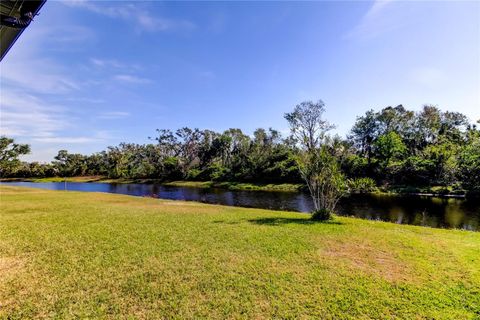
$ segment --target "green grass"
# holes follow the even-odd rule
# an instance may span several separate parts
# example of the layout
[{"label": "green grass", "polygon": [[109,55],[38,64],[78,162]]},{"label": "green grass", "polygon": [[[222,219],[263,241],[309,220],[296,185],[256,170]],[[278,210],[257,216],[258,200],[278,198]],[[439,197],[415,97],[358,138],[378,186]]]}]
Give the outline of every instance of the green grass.
[{"label": "green grass", "polygon": [[455,230],[442,230],[340,217],[329,223],[313,223],[305,214],[220,206],[97,193],[83,193],[0,186],[0,319],[55,318],[129,318],[199,319],[254,318],[395,319],[479,319],[480,312],[480,233]]}]

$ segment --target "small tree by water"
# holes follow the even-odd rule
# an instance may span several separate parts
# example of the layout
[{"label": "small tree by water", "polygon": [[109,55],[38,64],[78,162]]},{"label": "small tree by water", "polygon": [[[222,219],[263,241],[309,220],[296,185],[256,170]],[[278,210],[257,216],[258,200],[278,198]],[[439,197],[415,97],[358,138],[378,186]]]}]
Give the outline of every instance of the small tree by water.
[{"label": "small tree by water", "polygon": [[347,184],[331,146],[330,139],[327,132],[335,127],[321,117],[326,109],[322,100],[315,103],[310,101],[304,102],[296,106],[293,112],[285,114],[285,118],[289,123],[292,135],[296,142],[299,148],[297,158],[298,165],[302,178],[305,180],[314,204],[314,210],[312,213],[312,218],[318,220],[326,220],[330,219],[340,198],[347,192]]}]

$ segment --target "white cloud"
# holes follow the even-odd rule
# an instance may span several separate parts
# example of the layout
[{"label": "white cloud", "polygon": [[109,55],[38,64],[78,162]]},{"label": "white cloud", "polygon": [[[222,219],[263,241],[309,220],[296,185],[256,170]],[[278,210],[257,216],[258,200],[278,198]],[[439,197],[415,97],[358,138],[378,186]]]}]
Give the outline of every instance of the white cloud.
[{"label": "white cloud", "polygon": [[104,141],[108,138],[105,132],[100,132],[94,133],[90,136],[63,136],[65,130],[68,130],[74,127],[75,119],[68,115],[68,111],[65,107],[48,103],[37,96],[18,91],[6,90],[2,90],[0,97],[0,135],[5,135],[17,138],[31,142],[57,144],[80,144]]},{"label": "white cloud", "polygon": [[[83,49],[83,44],[96,38],[89,28],[69,25],[68,21],[62,24],[57,21],[42,25],[39,18],[19,39],[0,65],[0,135],[6,135],[15,138],[18,142],[31,144],[32,153],[24,159],[31,161],[50,161],[59,149],[77,148],[78,151],[89,150],[94,144],[101,147],[112,139],[107,131],[100,131],[88,126],[88,122],[82,122],[76,117],[90,109],[87,104],[101,104],[107,101],[95,91],[90,91],[91,87],[101,85],[112,74],[95,78],[98,73],[91,72],[94,64],[99,70],[101,64],[105,65],[105,71],[109,73],[114,68],[120,68],[115,73],[128,72],[134,65],[122,64],[115,60],[100,59],[92,60],[90,66],[73,64],[67,60],[57,59],[57,51],[69,52]],[[104,116],[120,118],[128,115],[118,113]],[[124,80],[143,82],[143,78],[129,78]],[[62,32],[58,35],[58,24],[62,25]]]},{"label": "white cloud", "polygon": [[102,99],[95,98],[79,97],[69,97],[63,100],[66,100],[64,101],[77,102],[82,102],[90,104],[101,104],[106,102],[106,100]]},{"label": "white cloud", "polygon": [[63,137],[43,137],[33,138],[32,140],[37,142],[48,143],[53,143],[72,144],[79,144],[95,142],[99,141],[99,139],[90,137],[65,137],[61,136]]},{"label": "white cloud", "polygon": [[22,35],[0,65],[0,76],[2,89],[7,85],[13,86],[17,88],[21,88],[26,92],[32,92],[46,94],[60,94],[69,93],[75,90],[79,90],[82,86],[76,77],[71,65],[64,65],[52,58],[51,51],[60,50],[74,50],[79,47],[93,35],[90,29],[80,26],[69,25],[63,26],[61,35],[55,27],[46,27],[40,24],[34,24],[25,32]]},{"label": "white cloud", "polygon": [[104,112],[98,115],[97,118],[100,119],[119,119],[128,117],[130,114],[129,112],[117,111],[113,111],[109,112]]},{"label": "white cloud", "polygon": [[92,64],[98,67],[104,68],[105,67],[122,68],[125,66],[116,60],[112,59],[105,59],[91,58],[90,61]]},{"label": "white cloud", "polygon": [[47,48],[50,50],[56,50],[60,49],[65,50],[72,50],[72,44],[80,45],[86,42],[90,42],[96,38],[95,32],[88,27],[76,25],[68,25],[62,24],[61,32],[58,32],[58,28],[37,26],[29,31],[29,34],[22,34],[22,37],[26,36],[30,42],[39,39],[46,44],[51,45]]},{"label": "white cloud", "polygon": [[121,82],[136,84],[144,84],[149,83],[152,81],[148,79],[132,75],[123,74],[119,74],[114,76],[114,79]]},{"label": "white cloud", "polygon": [[394,14],[395,5],[400,4],[402,2],[393,0],[374,0],[372,5],[369,9],[363,16],[357,25],[345,35],[345,38],[352,39],[357,39],[364,40],[373,38],[387,32],[398,28],[404,24],[404,18]]},{"label": "white cloud", "polygon": [[[38,161],[43,163],[47,163],[53,160],[54,156],[58,154],[59,148],[55,147],[42,145],[38,144],[35,144],[31,146],[31,153],[20,157],[23,161],[31,162],[34,161]],[[24,142],[22,141],[18,141],[22,143]]]},{"label": "white cloud", "polygon": [[52,136],[57,132],[67,127],[69,120],[65,115],[63,107],[58,106],[54,106],[45,102],[37,97],[20,92],[11,91],[3,88],[0,97],[0,105],[1,109],[0,116],[0,132],[5,135],[11,136],[38,137],[47,137]]},{"label": "white cloud", "polygon": [[82,8],[101,15],[107,16],[111,18],[117,18],[134,24],[137,29],[153,32],[154,31],[165,31],[177,29],[192,29],[196,27],[192,22],[185,20],[177,20],[164,18],[156,16],[152,16],[149,12],[141,8],[137,5],[131,4],[123,4],[115,3],[115,5],[110,5],[105,2],[95,2],[84,0],[78,0],[74,1],[65,1],[63,3],[69,6]]},{"label": "white cloud", "polygon": [[107,72],[126,72],[139,71],[145,69],[138,63],[130,63],[122,61],[115,59],[108,59],[98,58],[90,58],[90,64],[96,68],[96,69],[101,70]]},{"label": "white cloud", "polygon": [[40,93],[60,94],[80,89],[79,83],[70,77],[64,68],[50,60],[33,57],[27,60],[21,59],[12,60],[7,63],[1,65],[0,70],[0,74],[3,87],[10,84],[24,89],[29,92],[34,91]]},{"label": "white cloud", "polygon": [[37,21],[21,36],[0,66],[0,76],[2,91],[13,89],[21,93],[20,96],[26,94],[32,97],[48,94],[60,99],[67,98],[73,98],[73,94],[84,89],[85,85],[79,78],[78,67],[69,63],[64,63],[59,59],[54,59],[51,50],[55,51],[63,47],[73,50],[81,48],[84,41],[91,38],[92,33],[90,29],[82,26],[63,24],[61,35],[55,26],[46,26]]},{"label": "white cloud", "polygon": [[392,0],[375,0],[373,4],[367,12],[364,17],[364,20],[373,19],[377,16],[385,9],[387,5],[391,4],[394,1]]}]

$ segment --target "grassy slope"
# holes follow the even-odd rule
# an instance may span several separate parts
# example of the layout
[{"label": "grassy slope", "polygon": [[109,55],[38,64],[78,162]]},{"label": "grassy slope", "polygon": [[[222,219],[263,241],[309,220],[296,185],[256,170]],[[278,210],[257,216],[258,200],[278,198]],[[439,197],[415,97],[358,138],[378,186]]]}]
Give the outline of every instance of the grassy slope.
[{"label": "grassy slope", "polygon": [[315,318],[400,318],[471,319],[480,317],[480,233],[448,230],[441,230],[338,217],[332,223],[312,223],[303,214],[218,206],[96,193],[65,192],[0,186],[1,198],[0,225],[0,317],[21,318],[41,317],[80,318],[156,317],[169,318],[292,318],[300,315]]}]

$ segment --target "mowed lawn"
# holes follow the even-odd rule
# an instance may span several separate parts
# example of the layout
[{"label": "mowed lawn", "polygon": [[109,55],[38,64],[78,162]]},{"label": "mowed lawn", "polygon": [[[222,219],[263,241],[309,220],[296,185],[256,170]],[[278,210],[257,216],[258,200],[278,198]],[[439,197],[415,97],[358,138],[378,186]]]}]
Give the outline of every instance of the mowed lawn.
[{"label": "mowed lawn", "polygon": [[13,319],[40,318],[117,318],[212,319],[241,318],[255,319],[288,318],[382,319],[480,319],[480,233],[463,231],[433,229],[339,217],[328,223],[312,223],[305,214],[210,205],[191,202],[170,201],[109,194],[56,191],[0,186],[0,318]]}]

